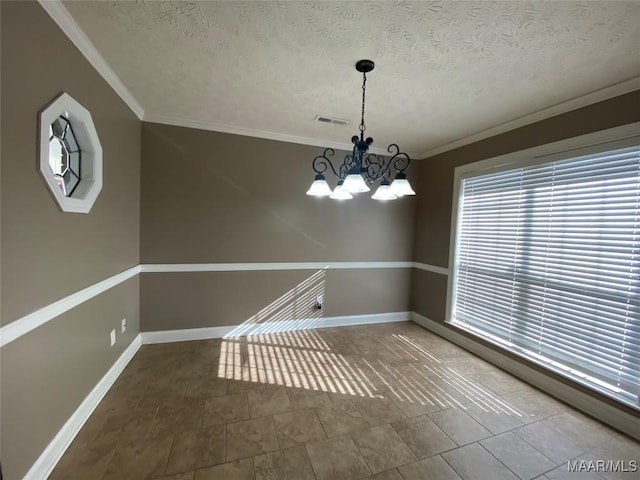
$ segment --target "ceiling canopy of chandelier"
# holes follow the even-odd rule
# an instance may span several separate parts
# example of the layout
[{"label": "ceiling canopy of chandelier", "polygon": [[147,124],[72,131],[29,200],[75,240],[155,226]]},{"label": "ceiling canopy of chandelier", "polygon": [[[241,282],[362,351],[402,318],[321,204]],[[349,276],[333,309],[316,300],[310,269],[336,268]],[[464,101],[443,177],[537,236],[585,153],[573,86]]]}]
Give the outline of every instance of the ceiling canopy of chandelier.
[{"label": "ceiling canopy of chandelier", "polygon": [[[334,150],[330,148],[325,149],[323,153],[313,159],[312,165],[316,176],[306,195],[321,197],[325,196],[339,200],[352,199],[354,194],[369,191],[375,182],[381,180],[380,184],[371,198],[378,200],[394,200],[401,196],[416,195],[409,183],[405,172],[409,167],[411,159],[406,153],[401,152],[397,144],[390,144],[387,149],[391,158],[367,152],[374,140],[370,137],[364,138],[364,133],[366,129],[364,118],[365,110],[366,74],[374,69],[375,65],[372,60],[361,60],[356,63],[356,71],[363,73],[361,122],[359,126],[360,136],[355,135],[350,139],[354,146],[351,154],[346,155],[342,164],[336,169],[329,158],[335,154]],[[333,192],[327,182],[324,174],[329,168],[338,179],[337,184]],[[390,184],[390,178],[395,171],[394,181]]]}]

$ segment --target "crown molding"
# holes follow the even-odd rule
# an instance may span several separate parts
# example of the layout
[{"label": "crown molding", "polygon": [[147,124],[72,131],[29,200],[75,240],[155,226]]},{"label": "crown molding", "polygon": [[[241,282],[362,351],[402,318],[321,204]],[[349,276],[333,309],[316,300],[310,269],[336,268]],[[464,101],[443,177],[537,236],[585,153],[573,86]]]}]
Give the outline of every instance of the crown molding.
[{"label": "crown molding", "polygon": [[[352,151],[352,143],[327,141],[320,139],[247,128],[232,125],[189,119],[175,116],[146,112],[102,56],[66,9],[60,0],[37,0],[43,8],[97,71],[137,116],[142,121],[239,135],[347,151]],[[439,146],[420,153],[414,152],[405,152],[413,159],[424,159],[558,115],[640,89],[640,76],[632,78],[576,98],[534,112],[463,138]],[[369,152],[381,155],[390,155],[385,148],[372,147]]]},{"label": "crown molding", "polygon": [[[198,129],[259,138],[284,142],[329,148],[350,152],[353,148],[353,144],[344,142],[337,142],[315,138],[306,137],[241,127],[232,125],[188,119],[181,117],[146,112],[142,120],[146,122]],[[380,155],[390,155],[386,148],[371,147],[368,152]],[[421,157],[414,152],[406,152],[412,159]]]},{"label": "crown molding", "polygon": [[132,94],[98,51],[73,18],[64,6],[60,0],[38,0],[38,2],[82,54],[135,114],[141,121],[144,116],[144,110]]},{"label": "crown molding", "polygon": [[640,90],[640,76],[632,78],[576,98],[548,107],[477,133],[426,151],[415,158],[424,159],[476,142],[528,125],[590,105],[638,90]]}]

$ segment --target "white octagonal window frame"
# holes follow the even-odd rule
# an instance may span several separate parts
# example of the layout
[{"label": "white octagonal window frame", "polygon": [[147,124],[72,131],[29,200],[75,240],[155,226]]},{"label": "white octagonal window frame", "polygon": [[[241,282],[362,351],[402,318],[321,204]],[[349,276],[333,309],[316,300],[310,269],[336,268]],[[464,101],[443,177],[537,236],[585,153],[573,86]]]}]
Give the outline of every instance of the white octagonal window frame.
[{"label": "white octagonal window frame", "polygon": [[[96,130],[90,112],[67,93],[62,93],[39,113],[39,149],[38,170],[62,212],[89,213],[97,198],[102,188],[103,178],[103,150]],[[60,116],[66,118],[71,125],[81,153],[81,166],[82,174],[79,182],[70,197],[66,196],[60,187],[50,166],[49,159],[50,138],[49,134],[52,123]]]}]

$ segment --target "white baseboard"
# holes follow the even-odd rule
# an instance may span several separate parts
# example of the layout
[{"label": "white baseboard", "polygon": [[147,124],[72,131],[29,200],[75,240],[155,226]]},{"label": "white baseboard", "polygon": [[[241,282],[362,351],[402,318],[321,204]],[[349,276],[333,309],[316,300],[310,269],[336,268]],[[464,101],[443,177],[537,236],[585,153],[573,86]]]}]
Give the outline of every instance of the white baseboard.
[{"label": "white baseboard", "polygon": [[62,456],[84,424],[87,420],[142,344],[140,335],[138,335],[121,355],[62,427],[25,476],[23,480],[40,480],[48,478]]},{"label": "white baseboard", "polygon": [[410,319],[410,312],[393,312],[385,313],[362,315],[340,316],[283,321],[215,327],[188,329],[145,332],[141,332],[142,344],[164,343],[218,338],[222,338],[289,331],[344,326],[407,321]]},{"label": "white baseboard", "polygon": [[185,341],[199,340],[215,338],[221,338],[227,335],[235,326],[223,326],[221,327],[195,328],[191,329],[170,330],[143,332],[140,334],[143,345],[150,344],[167,343]]},{"label": "white baseboard", "polygon": [[480,357],[530,384],[599,420],[632,437],[640,440],[640,417],[626,412],[581,391],[571,386],[511,358],[506,355],[473,340],[440,323],[434,321],[415,312],[411,312],[411,320],[438,335],[475,354]]}]

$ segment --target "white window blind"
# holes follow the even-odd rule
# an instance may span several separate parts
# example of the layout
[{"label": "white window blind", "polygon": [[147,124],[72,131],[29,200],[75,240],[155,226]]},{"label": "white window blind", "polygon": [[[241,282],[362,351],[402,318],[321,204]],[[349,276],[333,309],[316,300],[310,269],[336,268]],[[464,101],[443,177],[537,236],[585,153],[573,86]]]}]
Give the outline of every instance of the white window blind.
[{"label": "white window blind", "polygon": [[458,210],[451,321],[480,335],[488,338],[625,402],[637,406],[640,389],[640,147],[634,147],[485,173],[470,173],[461,179]]}]

